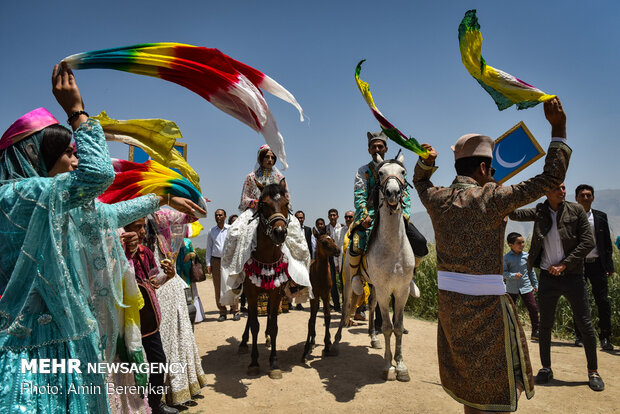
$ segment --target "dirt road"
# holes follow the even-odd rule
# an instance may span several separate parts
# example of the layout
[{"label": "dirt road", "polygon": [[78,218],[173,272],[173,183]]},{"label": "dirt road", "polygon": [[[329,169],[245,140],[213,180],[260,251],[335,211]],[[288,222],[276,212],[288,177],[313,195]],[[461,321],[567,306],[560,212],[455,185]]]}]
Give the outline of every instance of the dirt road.
[{"label": "dirt road", "polygon": [[[307,365],[300,362],[307,331],[309,311],[292,311],[279,317],[278,356],[283,373],[282,380],[271,380],[267,375],[269,353],[262,340],[259,346],[261,373],[259,377],[246,376],[246,368],[250,361],[249,355],[237,355],[237,348],[246,320],[218,322],[212,283],[210,279],[198,285],[208,320],[195,326],[195,335],[209,383],[193,406],[188,406],[186,413],[264,413],[313,413],[336,412],[343,413],[388,412],[431,413],[462,413],[462,407],[444,392],[439,381],[436,348],[436,323],[407,318],[405,324],[410,333],[403,338],[403,354],[412,379],[409,383],[382,381],[383,350],[370,349],[366,323],[344,332],[339,357],[322,358],[323,326],[322,317],[317,320],[317,345]],[[598,352],[599,370],[606,384],[606,391],[595,393],[587,385],[586,362],[583,349],[574,347],[571,342],[553,340],[552,356],[555,378],[549,386],[536,386],[536,393],[532,400],[520,399],[518,412],[533,413],[605,413],[620,412],[620,352]],[[537,342],[529,342],[529,349],[535,374],[540,367]],[[340,317],[332,317],[332,338],[335,333]],[[260,318],[262,332],[266,318]]]}]

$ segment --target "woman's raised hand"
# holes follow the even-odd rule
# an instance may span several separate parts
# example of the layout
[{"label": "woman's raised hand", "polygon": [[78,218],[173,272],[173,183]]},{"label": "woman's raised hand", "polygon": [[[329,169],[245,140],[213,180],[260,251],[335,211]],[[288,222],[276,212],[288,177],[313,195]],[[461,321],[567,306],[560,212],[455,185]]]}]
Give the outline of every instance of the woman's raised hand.
[{"label": "woman's raised hand", "polygon": [[[66,113],[69,118],[77,112],[84,110],[84,104],[74,76],[71,70],[67,67],[66,63],[62,62],[54,66],[52,77],[52,87],[53,93],[57,101]],[[83,122],[87,120],[87,116],[84,114],[73,117],[71,124],[74,130]]]},{"label": "woman's raised hand", "polygon": [[163,196],[159,196],[160,200],[160,206],[166,204],[180,212],[197,217],[202,218],[206,217],[206,211],[192,201],[188,199],[182,197],[176,196],[172,196],[167,199],[167,198]]}]

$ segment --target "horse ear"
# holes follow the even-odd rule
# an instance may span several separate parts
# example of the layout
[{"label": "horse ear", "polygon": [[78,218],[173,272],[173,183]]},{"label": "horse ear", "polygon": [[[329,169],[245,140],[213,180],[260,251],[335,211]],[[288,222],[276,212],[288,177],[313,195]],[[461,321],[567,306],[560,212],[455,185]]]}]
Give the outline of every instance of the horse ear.
[{"label": "horse ear", "polygon": [[404,154],[401,154],[398,158],[397,160],[401,163],[405,162],[404,161]]},{"label": "horse ear", "polygon": [[377,163],[380,163],[384,161],[383,157],[381,155],[377,153],[376,155]]},{"label": "horse ear", "polygon": [[314,238],[318,238],[319,235],[316,228],[314,226],[312,230],[314,236],[316,237]]}]

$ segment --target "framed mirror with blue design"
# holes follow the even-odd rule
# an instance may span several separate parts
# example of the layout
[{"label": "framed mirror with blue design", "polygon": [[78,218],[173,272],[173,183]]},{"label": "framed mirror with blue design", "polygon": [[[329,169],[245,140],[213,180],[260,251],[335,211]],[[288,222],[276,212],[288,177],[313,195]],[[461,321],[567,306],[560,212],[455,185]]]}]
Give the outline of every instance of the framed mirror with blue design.
[{"label": "framed mirror with blue design", "polygon": [[520,172],[545,155],[545,152],[523,121],[521,121],[496,140],[493,155],[492,167],[496,170],[494,178],[498,183],[502,184],[512,177]]},{"label": "framed mirror with blue design", "polygon": [[[141,163],[145,162],[150,159],[149,155],[143,150],[141,148],[130,145],[129,148],[128,161],[132,162]],[[187,143],[176,142],[173,147],[175,149],[180,153],[187,162]]]}]

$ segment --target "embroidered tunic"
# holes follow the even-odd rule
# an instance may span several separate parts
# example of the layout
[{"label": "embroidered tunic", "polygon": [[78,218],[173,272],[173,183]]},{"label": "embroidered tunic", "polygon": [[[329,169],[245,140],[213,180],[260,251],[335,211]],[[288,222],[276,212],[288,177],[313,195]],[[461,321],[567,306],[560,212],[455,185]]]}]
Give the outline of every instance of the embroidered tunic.
[{"label": "embroidered tunic", "polygon": [[[264,187],[270,184],[280,184],[284,177],[277,168],[274,167],[270,169],[259,167],[254,171],[247,175],[243,185],[241,200],[238,208],[242,212],[249,208],[256,209],[259,197]],[[286,197],[290,199],[287,189]]]},{"label": "embroidered tunic", "polygon": [[[445,391],[461,403],[482,410],[514,411],[517,407],[515,377],[522,381],[528,398],[533,396],[533,381],[526,339],[517,317],[514,305],[507,295],[498,296],[490,295],[471,296],[439,289],[438,304],[438,349],[441,381]],[[507,186],[491,183],[481,186],[471,178],[458,175],[450,187],[435,187],[429,179],[436,168],[427,166],[420,161],[416,164],[413,182],[423,204],[429,213],[435,232],[438,270],[476,275],[501,275],[506,217],[510,212],[537,199],[563,182],[571,153],[570,147],[561,142],[553,141],[548,150],[543,173],[518,184]]]}]

